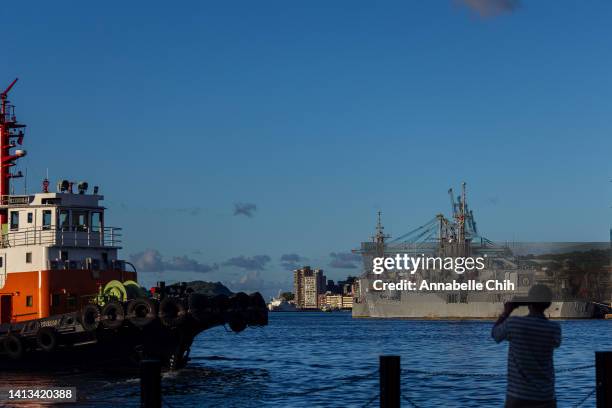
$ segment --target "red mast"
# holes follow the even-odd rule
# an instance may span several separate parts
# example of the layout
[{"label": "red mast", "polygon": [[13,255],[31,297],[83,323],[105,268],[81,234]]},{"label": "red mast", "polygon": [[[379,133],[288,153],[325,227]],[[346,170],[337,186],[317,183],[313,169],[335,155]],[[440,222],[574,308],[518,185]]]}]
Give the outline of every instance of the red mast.
[{"label": "red mast", "polygon": [[[23,141],[25,125],[17,123],[13,107],[7,99],[8,93],[19,79],[16,78],[0,95],[1,104],[0,113],[0,198],[4,205],[7,201],[6,196],[10,195],[10,178],[22,177],[21,170],[14,174],[9,171],[10,167],[15,166],[15,161],[26,154],[25,150],[15,150],[12,154],[10,149],[17,147],[17,145],[21,145]],[[0,213],[0,225],[7,224],[7,213],[4,211]]]}]

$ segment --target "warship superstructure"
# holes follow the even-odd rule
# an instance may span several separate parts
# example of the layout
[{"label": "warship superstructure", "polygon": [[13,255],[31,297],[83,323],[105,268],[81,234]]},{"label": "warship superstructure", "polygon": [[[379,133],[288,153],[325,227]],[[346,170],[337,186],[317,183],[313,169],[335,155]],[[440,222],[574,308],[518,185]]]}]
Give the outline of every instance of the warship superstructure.
[{"label": "warship superstructure", "polygon": [[[473,212],[468,206],[466,195],[466,184],[462,183],[462,193],[456,198],[450,188],[452,217],[447,218],[442,214],[437,215],[427,223],[393,240],[384,232],[379,211],[376,232],[371,241],[363,242],[356,252],[362,255],[364,271],[360,279],[353,306],[353,317],[432,319],[494,319],[501,313],[505,302],[526,296],[534,284],[545,284],[553,290],[552,305],[547,311],[550,318],[591,318],[601,314],[609,313],[611,295],[610,278],[610,243],[583,243],[551,245],[525,244],[499,244],[479,235]],[[485,266],[482,270],[467,271],[460,275],[450,270],[421,268],[414,273],[388,268],[381,274],[373,273],[373,259],[377,257],[394,257],[398,254],[419,257],[479,257],[484,260]],[[423,282],[485,282],[490,281],[511,282],[513,287],[511,291],[502,288],[483,291],[463,290],[418,291],[398,290],[376,290],[373,284],[376,280],[413,282],[417,287]],[[528,313],[527,307],[519,307],[518,314]]]}]

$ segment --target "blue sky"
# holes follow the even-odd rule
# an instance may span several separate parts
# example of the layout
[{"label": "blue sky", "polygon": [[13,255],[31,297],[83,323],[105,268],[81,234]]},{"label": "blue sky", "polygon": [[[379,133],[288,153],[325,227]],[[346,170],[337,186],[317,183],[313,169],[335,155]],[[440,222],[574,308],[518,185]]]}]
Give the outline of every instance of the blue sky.
[{"label": "blue sky", "polygon": [[[526,1],[497,15],[481,15],[483,0],[391,1],[349,1],[183,2],[169,6],[167,2],[106,2],[95,6],[81,2],[13,2],[4,5],[1,80],[7,84],[16,76],[21,78],[11,95],[20,119],[29,125],[25,146],[30,154],[19,163],[27,168],[30,191],[37,187],[48,168],[52,183],[63,177],[100,185],[110,211],[107,223],[124,227],[124,256],[144,254],[150,272],[141,271],[141,280],[220,280],[238,289],[262,289],[269,293],[290,285],[290,273],[280,264],[281,255],[298,254],[301,262],[324,268],[333,279],[359,272],[344,254],[372,234],[377,210],[381,208],[388,232],[397,236],[430,219],[436,213],[449,211],[447,188],[467,180],[470,200],[483,235],[499,240],[562,241],[607,240],[610,217],[612,55],[610,51],[612,4],[604,1]],[[256,205],[250,216],[234,213],[236,203]],[[493,4],[518,4],[510,0],[496,0]]]}]

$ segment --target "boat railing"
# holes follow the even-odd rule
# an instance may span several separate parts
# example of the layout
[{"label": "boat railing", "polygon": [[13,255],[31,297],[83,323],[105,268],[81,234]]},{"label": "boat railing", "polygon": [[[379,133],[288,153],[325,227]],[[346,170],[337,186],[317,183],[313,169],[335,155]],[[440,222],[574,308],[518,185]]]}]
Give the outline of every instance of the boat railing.
[{"label": "boat railing", "polygon": [[31,200],[32,200],[33,196],[29,195],[2,195],[0,198],[0,205],[7,206],[15,206],[26,205],[30,204]]},{"label": "boat railing", "polygon": [[53,228],[49,226],[23,228],[17,231],[10,231],[2,235],[0,246],[4,248],[11,247],[39,245],[67,247],[110,247],[118,248],[121,243],[121,228],[113,227],[86,227],[67,229],[69,228]]}]

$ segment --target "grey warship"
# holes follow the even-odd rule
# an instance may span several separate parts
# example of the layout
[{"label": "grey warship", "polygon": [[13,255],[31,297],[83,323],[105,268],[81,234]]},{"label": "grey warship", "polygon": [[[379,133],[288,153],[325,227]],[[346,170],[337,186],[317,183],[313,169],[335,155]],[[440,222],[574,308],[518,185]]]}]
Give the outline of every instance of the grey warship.
[{"label": "grey warship", "polygon": [[[370,241],[362,242],[360,248],[353,251],[362,255],[364,270],[360,279],[352,310],[353,317],[425,319],[494,319],[502,312],[504,302],[525,296],[534,284],[545,284],[553,290],[554,298],[548,313],[550,318],[571,319],[591,318],[610,312],[611,292],[610,243],[495,243],[479,234],[473,212],[468,206],[466,195],[466,184],[463,182],[461,194],[456,198],[450,188],[452,217],[448,218],[440,213],[427,223],[393,240],[384,232],[379,211],[376,232]],[[373,274],[373,258],[378,257],[393,257],[398,254],[413,256],[466,257],[484,257],[487,266],[481,270],[474,270],[458,276],[451,271],[431,269],[420,269],[413,274],[388,268],[381,275]],[[450,282],[454,280],[482,282],[490,280],[512,282],[514,289],[510,292],[506,290],[469,291],[465,290],[449,291],[437,291],[375,290],[372,283],[378,279],[395,282],[410,281],[418,285],[423,281]],[[527,313],[527,307],[519,307],[518,314]]]}]

